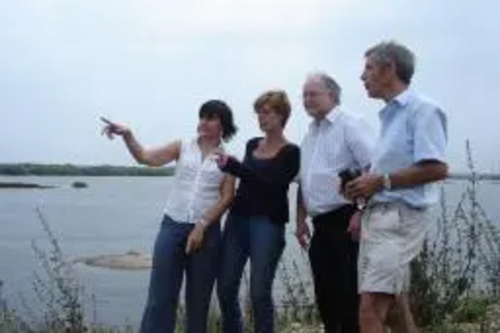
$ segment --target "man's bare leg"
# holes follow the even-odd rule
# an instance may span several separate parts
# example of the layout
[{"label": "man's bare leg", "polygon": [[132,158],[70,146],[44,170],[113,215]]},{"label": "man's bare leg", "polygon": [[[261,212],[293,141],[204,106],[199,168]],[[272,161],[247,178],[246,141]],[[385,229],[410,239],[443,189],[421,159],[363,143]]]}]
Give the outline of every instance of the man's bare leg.
[{"label": "man's bare leg", "polygon": [[406,294],[396,296],[388,312],[386,323],[391,329],[391,333],[418,333],[410,307],[408,297]]},{"label": "man's bare leg", "polygon": [[384,324],[390,307],[394,300],[394,295],[379,293],[362,293],[361,295],[360,314],[359,312],[360,320],[360,333],[384,333]]}]

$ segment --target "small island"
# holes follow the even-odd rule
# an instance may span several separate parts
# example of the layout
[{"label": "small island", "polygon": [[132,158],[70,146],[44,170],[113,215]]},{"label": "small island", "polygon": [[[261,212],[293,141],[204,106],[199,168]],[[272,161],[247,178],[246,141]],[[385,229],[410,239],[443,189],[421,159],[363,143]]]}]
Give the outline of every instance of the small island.
[{"label": "small island", "polygon": [[13,163],[5,164],[0,164],[0,175],[7,176],[170,176],[174,174],[174,167],[160,167],[130,166],[117,166],[107,165],[87,166],[68,164],[46,164],[24,163]]},{"label": "small island", "polygon": [[88,188],[88,184],[84,182],[80,181],[77,181],[73,182],[71,186],[76,189]]},{"label": "small island", "polygon": [[45,189],[54,188],[54,186],[36,184],[34,183],[13,182],[0,182],[0,189]]},{"label": "small island", "polygon": [[[108,165],[86,166],[82,166],[70,164],[46,164],[24,163],[0,163],[0,176],[12,176],[16,177],[21,176],[59,176],[63,177],[70,176],[82,176],[86,177],[103,176],[172,176],[174,172],[174,167],[161,167],[157,168],[138,166],[114,166]],[[0,189],[45,189],[56,188],[53,186],[21,181],[20,182],[17,177],[16,181],[10,181],[0,180]],[[88,187],[88,183],[81,181],[75,181],[71,183],[71,187],[75,189],[83,189]]]}]

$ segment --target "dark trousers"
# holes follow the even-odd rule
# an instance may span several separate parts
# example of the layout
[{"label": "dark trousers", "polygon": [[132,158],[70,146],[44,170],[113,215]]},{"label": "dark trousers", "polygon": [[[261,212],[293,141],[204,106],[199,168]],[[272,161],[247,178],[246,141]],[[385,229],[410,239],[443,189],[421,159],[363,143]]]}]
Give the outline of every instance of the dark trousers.
[{"label": "dark trousers", "polygon": [[250,260],[250,294],[252,309],[254,317],[254,333],[271,333],[275,332],[274,317],[274,307],[272,295],[272,288],[277,267],[285,246],[285,226],[272,222],[268,217],[260,216],[238,216],[230,214],[226,222],[223,234],[221,266],[217,283],[217,289],[222,317],[223,333],[243,333],[242,314],[238,297],[241,280],[246,262]]},{"label": "dark trousers", "polygon": [[185,275],[185,304],[186,318],[183,332],[190,333],[207,333],[207,320],[212,292],[216,277],[221,239],[221,231],[219,222],[212,224],[205,230],[203,247],[199,250],[190,254],[185,254],[186,242],[189,234],[194,227],[193,223],[179,223],[173,220],[169,216],[165,216],[155,244],[148,297],[140,328],[140,333],[176,333],[176,320],[178,300],[181,287]]},{"label": "dark trousers", "polygon": [[347,232],[349,220],[355,210],[351,205],[345,205],[331,212],[319,215],[313,219],[314,230],[309,251],[309,255],[313,276],[316,301],[320,315],[327,333],[359,333],[358,311],[359,305],[359,298],[357,288],[357,262],[359,243],[353,240]]}]

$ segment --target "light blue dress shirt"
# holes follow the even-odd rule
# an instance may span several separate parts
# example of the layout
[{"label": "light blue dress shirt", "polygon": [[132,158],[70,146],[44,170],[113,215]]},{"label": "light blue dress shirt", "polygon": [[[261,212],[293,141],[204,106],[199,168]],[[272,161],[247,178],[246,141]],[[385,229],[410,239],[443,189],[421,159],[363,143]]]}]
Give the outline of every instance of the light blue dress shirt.
[{"label": "light blue dress shirt", "polygon": [[[434,103],[419,96],[412,91],[408,89],[397,96],[382,109],[379,114],[381,125],[380,135],[374,151],[371,172],[378,174],[387,174],[397,170],[409,167],[421,161],[428,160],[434,160],[445,162],[445,158],[447,138],[447,119],[443,111]],[[375,194],[372,200],[376,202],[385,202],[402,201],[415,208],[424,208],[438,202],[438,190],[435,184],[430,183],[405,189],[384,190]]]}]

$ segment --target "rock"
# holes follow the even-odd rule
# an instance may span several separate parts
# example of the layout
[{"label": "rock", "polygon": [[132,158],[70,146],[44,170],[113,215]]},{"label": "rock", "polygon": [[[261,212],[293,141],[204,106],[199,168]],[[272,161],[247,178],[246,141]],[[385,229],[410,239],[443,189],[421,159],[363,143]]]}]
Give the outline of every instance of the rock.
[{"label": "rock", "polygon": [[500,332],[500,304],[495,304],[488,306],[485,317],[482,324],[482,331],[480,332],[491,333],[496,333]]},{"label": "rock", "polygon": [[0,189],[2,188],[15,189],[45,189],[54,188],[54,186],[49,186],[32,183],[12,182],[0,182]]},{"label": "rock", "polygon": [[480,333],[482,332],[481,327],[481,325],[477,323],[465,323],[461,324],[457,324],[456,329],[454,332],[459,333]]},{"label": "rock", "polygon": [[280,332],[285,333],[322,333],[323,329],[322,325],[306,325],[298,322],[294,322],[292,323],[291,323]]},{"label": "rock", "polygon": [[74,181],[76,182],[73,182],[71,186],[74,188],[87,188],[88,186],[88,184],[84,182],[78,181]]}]

